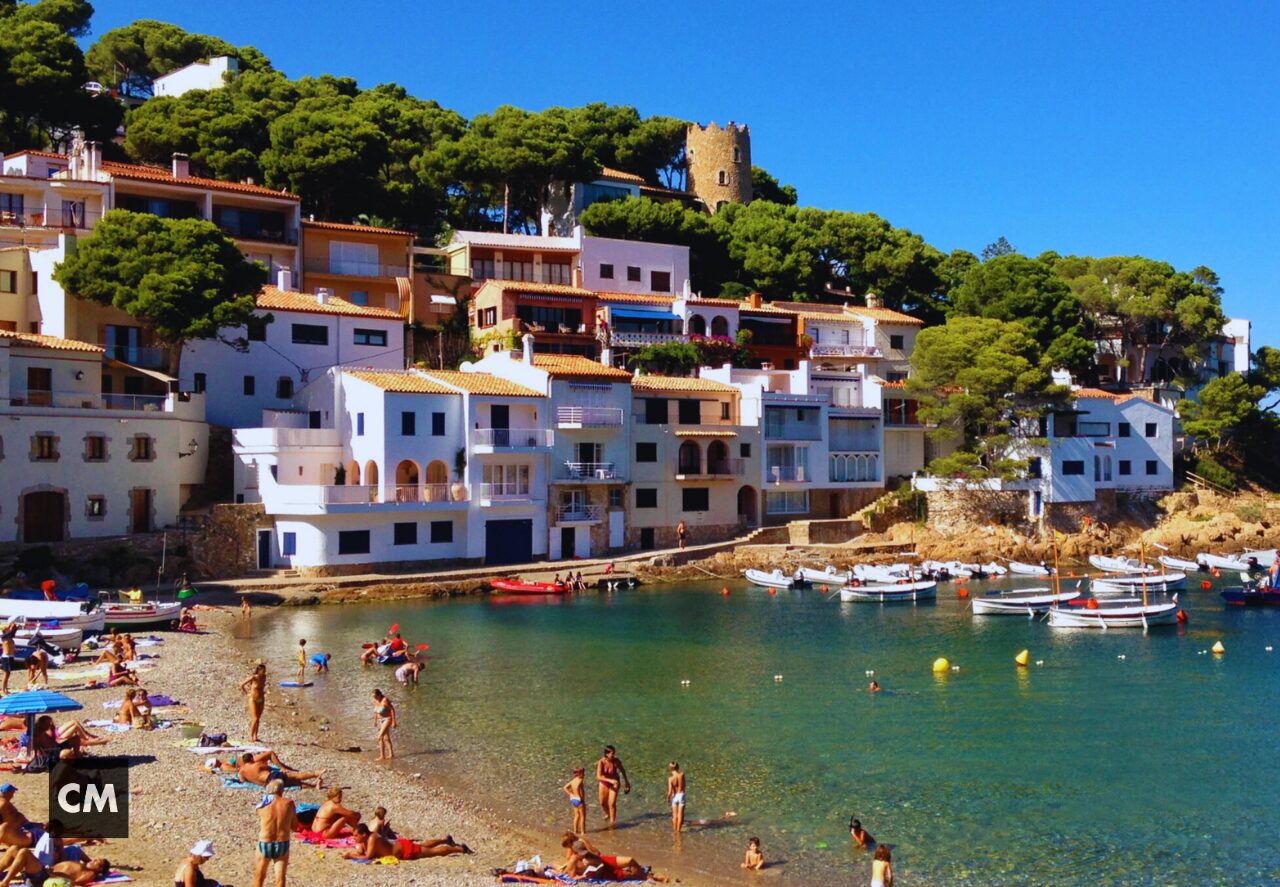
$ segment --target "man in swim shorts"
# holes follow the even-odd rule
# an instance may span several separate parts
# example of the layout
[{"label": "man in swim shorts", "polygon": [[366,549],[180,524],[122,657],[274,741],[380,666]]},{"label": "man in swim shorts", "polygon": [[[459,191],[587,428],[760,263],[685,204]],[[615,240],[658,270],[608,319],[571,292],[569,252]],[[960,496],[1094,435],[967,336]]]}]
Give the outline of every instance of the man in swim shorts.
[{"label": "man in swim shorts", "polygon": [[671,804],[673,830],[678,836],[682,831],[684,818],[686,794],[686,776],[680,769],[678,762],[672,761],[669,765],[669,777],[667,791],[667,801]]},{"label": "man in swim shorts", "polygon": [[424,666],[419,659],[415,657],[414,659],[398,667],[395,672],[395,676],[398,681],[403,684],[417,686],[419,675]]},{"label": "man in swim shorts", "polygon": [[290,838],[297,824],[295,803],[284,795],[284,781],[275,779],[267,787],[270,800],[258,810],[260,821],[260,831],[256,849],[257,853],[254,880],[254,887],[264,887],[268,870],[272,862],[276,863],[275,887],[285,887],[290,848]]}]

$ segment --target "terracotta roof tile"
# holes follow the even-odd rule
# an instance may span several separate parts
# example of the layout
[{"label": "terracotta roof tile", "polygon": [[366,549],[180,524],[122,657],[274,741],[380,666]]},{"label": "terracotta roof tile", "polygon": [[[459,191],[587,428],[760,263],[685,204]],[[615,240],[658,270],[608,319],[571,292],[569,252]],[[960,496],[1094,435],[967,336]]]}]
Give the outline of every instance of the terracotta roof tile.
[{"label": "terracotta roof tile", "polygon": [[533,357],[533,366],[545,371],[555,378],[580,378],[611,379],[619,381],[628,381],[631,377],[627,371],[604,365],[594,360],[578,355],[550,354],[539,354],[535,353]]},{"label": "terracotta roof tile", "polygon": [[739,389],[733,386],[713,380],[694,377],[680,377],[643,374],[632,379],[632,386],[634,390],[647,391],[695,391],[721,393],[739,393]]},{"label": "terracotta roof tile", "polygon": [[722,298],[693,298],[686,300],[686,305],[701,305],[740,308],[748,307],[745,301],[741,300]]},{"label": "terracotta roof tile", "polygon": [[783,312],[794,314],[807,320],[853,324],[860,322],[859,318],[846,314],[842,306],[825,306],[814,303],[780,302],[773,302],[768,305]]},{"label": "terracotta roof tile", "polygon": [[907,314],[884,308],[869,308],[865,306],[848,306],[845,310],[852,314],[873,319],[880,323],[896,324],[918,326],[925,326],[924,321]]},{"label": "terracotta roof tile", "polygon": [[55,158],[69,161],[69,156],[62,154],[33,149],[24,149],[6,154],[6,159],[11,159],[15,157],[26,155],[50,158]]},{"label": "terracotta roof tile", "polygon": [[763,304],[759,307],[751,307],[744,303],[740,309],[740,313],[755,313],[764,314],[787,315],[794,316],[794,312],[786,311]]},{"label": "terracotta roof tile", "polygon": [[326,314],[334,314],[385,319],[402,319],[401,313],[392,310],[374,307],[360,306],[334,296],[329,296],[323,304],[319,303],[315,295],[281,290],[272,285],[266,285],[257,297],[257,307],[261,309]]},{"label": "terracotta roof tile", "polygon": [[471,373],[456,371],[429,370],[422,372],[430,378],[466,391],[471,394],[490,396],[539,397],[544,396],[537,391],[488,373]]},{"label": "terracotta roof tile", "polygon": [[299,201],[301,197],[282,190],[275,190],[260,186],[194,176],[180,178],[173,176],[171,171],[162,168],[108,161],[104,161],[101,166],[102,171],[109,174],[114,178],[120,178],[160,182],[165,184],[259,195],[280,199]]},{"label": "terracotta roof tile", "polygon": [[1080,388],[1072,391],[1072,396],[1077,398],[1094,399],[1104,399],[1114,401],[1122,400],[1122,396],[1116,393],[1094,388]]},{"label": "terracotta roof tile", "polygon": [[587,297],[596,296],[593,291],[577,287],[564,285],[525,281],[514,281],[494,279],[489,279],[482,284],[481,289],[485,287],[493,287],[502,291],[511,290],[521,292],[552,295]]},{"label": "terracotta roof tile", "polygon": [[314,228],[319,229],[383,235],[405,236],[414,237],[414,232],[363,225],[304,219],[301,223],[304,228]]},{"label": "terracotta roof tile", "polygon": [[104,353],[104,348],[90,343],[44,335],[0,330],[0,337],[12,340],[17,344],[48,349],[94,353]]},{"label": "terracotta roof tile", "polygon": [[595,294],[601,302],[622,302],[649,303],[671,305],[676,298],[669,294],[649,293],[630,293],[611,291],[599,291]]},{"label": "terracotta roof tile", "polygon": [[640,185],[646,184],[645,179],[641,176],[623,171],[602,166],[600,175],[596,178],[627,182]]},{"label": "terracotta roof tile", "polygon": [[454,395],[459,395],[459,392],[436,380],[419,373],[408,371],[388,371],[354,370],[344,370],[345,374],[391,393],[412,393]]}]

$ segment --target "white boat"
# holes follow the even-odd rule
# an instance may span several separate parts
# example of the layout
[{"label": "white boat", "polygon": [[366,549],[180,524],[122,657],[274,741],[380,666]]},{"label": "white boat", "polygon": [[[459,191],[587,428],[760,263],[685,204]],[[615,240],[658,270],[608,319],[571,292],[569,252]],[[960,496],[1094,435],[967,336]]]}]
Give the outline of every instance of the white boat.
[{"label": "white boat", "polygon": [[830,586],[841,586],[847,584],[850,578],[850,573],[837,571],[833,566],[828,565],[822,570],[802,567],[799,571],[805,580],[816,585],[826,584]]},{"label": "white boat", "polygon": [[105,624],[128,628],[147,625],[163,625],[174,622],[179,618],[182,603],[176,601],[168,603],[155,602],[106,604],[102,607]]},{"label": "white boat", "polygon": [[[78,628],[39,628],[40,637],[46,642],[64,651],[79,648],[83,643],[84,631]],[[37,629],[22,629],[17,632],[17,640],[21,643],[30,645]]]},{"label": "white boat", "polygon": [[1244,556],[1223,556],[1206,553],[1198,553],[1196,559],[1204,564],[1207,568],[1214,569],[1236,571],[1248,571],[1259,568],[1258,564],[1252,563]]},{"label": "white boat", "polygon": [[104,628],[104,617],[100,608],[85,613],[80,602],[64,601],[24,600],[0,598],[0,622],[7,622],[12,619],[25,619],[26,627],[33,628],[39,625],[43,627],[74,628],[87,632],[100,631]]},{"label": "white boat", "polygon": [[1041,578],[1047,578],[1053,574],[1053,569],[1043,564],[1037,565],[1013,561],[1010,560],[1008,570],[1015,575],[1020,575],[1031,576]]},{"label": "white boat", "polygon": [[1114,557],[1099,555],[1089,555],[1088,562],[1097,569],[1107,573],[1127,574],[1155,572],[1155,568],[1149,565],[1144,564],[1136,559],[1123,557]]},{"label": "white boat", "polygon": [[1093,628],[1097,629],[1126,628],[1146,628],[1152,625],[1172,624],[1176,622],[1178,610],[1177,595],[1171,601],[1145,604],[1137,599],[1098,602],[1094,607],[1083,606],[1055,607],[1049,610],[1048,622],[1050,626],[1060,628]]},{"label": "white boat", "polygon": [[1186,574],[1181,572],[1170,572],[1155,574],[1117,575],[1091,579],[1090,591],[1110,593],[1121,592],[1125,593],[1140,592],[1145,588],[1148,592],[1172,591],[1184,588],[1186,581]]},{"label": "white boat", "polygon": [[840,589],[840,598],[842,602],[876,602],[880,603],[901,602],[911,602],[935,598],[937,583],[932,580],[891,584],[849,585]]},{"label": "white boat", "polygon": [[1246,549],[1240,557],[1248,561],[1254,561],[1257,565],[1256,569],[1268,569],[1276,559],[1278,549],[1274,549],[1260,550]]},{"label": "white boat", "polygon": [[759,586],[788,589],[796,584],[794,577],[787,576],[779,568],[767,573],[760,570],[748,569],[743,572],[748,580]]},{"label": "white boat", "polygon": [[1009,570],[1003,566],[994,562],[981,565],[981,570],[990,576],[1002,576],[1007,574]]},{"label": "white boat", "polygon": [[968,564],[957,561],[951,561],[942,563],[942,567],[952,576],[958,578],[971,578],[975,573],[980,571],[979,565],[975,564]]},{"label": "white boat", "polygon": [[1162,566],[1169,569],[1186,572],[1197,571],[1204,569],[1204,565],[1196,561],[1191,561],[1167,555],[1161,555],[1157,559]]},{"label": "white boat", "polygon": [[876,565],[854,565],[853,570],[853,577],[864,583],[892,584],[902,581],[917,581],[921,578],[920,571],[911,565],[907,564],[895,564],[886,566]]},{"label": "white boat", "polygon": [[1029,617],[1047,610],[1054,605],[1079,597],[1081,593],[1079,589],[1055,592],[1046,587],[1040,587],[1018,590],[993,592],[972,599],[972,608],[974,615],[1025,615]]}]

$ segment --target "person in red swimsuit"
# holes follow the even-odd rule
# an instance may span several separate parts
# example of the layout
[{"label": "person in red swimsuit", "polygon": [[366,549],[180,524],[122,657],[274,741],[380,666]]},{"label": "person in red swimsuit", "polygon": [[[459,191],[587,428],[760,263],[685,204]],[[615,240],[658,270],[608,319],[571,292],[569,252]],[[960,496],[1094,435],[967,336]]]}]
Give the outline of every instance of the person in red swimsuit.
[{"label": "person in red swimsuit", "polygon": [[624,787],[624,793],[629,793],[631,788],[625,768],[612,745],[606,745],[602,759],[597,760],[596,777],[599,787],[599,801],[603,811],[608,819],[611,827],[616,824],[618,791],[621,783]]}]

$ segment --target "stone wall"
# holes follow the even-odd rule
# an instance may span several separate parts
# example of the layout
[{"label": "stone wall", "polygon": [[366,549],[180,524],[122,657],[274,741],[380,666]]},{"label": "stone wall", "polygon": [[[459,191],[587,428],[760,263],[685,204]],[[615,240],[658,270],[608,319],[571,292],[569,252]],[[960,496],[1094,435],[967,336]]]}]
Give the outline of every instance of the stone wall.
[{"label": "stone wall", "polygon": [[848,518],[839,520],[793,521],[788,526],[790,544],[796,545],[819,544],[837,544],[849,542],[867,529],[860,521]]},{"label": "stone wall", "polygon": [[243,575],[257,568],[256,530],[273,524],[260,503],[246,504],[221,504],[212,506],[202,528],[189,538],[193,578],[230,578]]},{"label": "stone wall", "polygon": [[[739,523],[728,524],[696,525],[687,524],[688,536],[686,545],[702,545],[730,540],[744,532],[744,527]],[[678,544],[676,536],[676,526],[666,527],[654,527],[654,549],[676,548]],[[641,551],[641,528],[628,526],[626,530],[626,546],[628,552]]]},{"label": "stone wall", "polygon": [[946,490],[927,492],[927,524],[932,529],[944,532],[962,532],[977,527],[984,527],[994,524],[1009,526],[1022,526],[1027,524],[1027,496],[1026,492],[974,490]]}]

